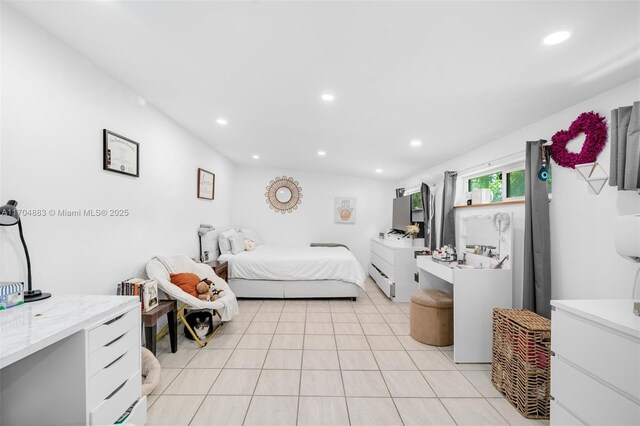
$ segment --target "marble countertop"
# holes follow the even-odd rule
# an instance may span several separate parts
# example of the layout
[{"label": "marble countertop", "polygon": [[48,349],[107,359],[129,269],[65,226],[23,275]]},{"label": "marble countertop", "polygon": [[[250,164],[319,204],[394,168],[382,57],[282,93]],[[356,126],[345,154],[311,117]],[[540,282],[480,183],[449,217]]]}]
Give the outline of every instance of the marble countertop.
[{"label": "marble countertop", "polygon": [[50,298],[40,301],[28,303],[0,311],[0,369],[32,354],[46,347],[121,311],[126,310],[139,304],[139,298],[135,296],[70,295],[54,295]]}]

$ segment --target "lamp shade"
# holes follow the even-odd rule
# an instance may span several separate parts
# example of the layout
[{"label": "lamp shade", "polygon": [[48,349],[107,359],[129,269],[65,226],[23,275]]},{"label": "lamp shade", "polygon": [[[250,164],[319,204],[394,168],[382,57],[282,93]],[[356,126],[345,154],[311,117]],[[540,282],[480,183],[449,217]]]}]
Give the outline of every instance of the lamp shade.
[{"label": "lamp shade", "polygon": [[211,225],[207,224],[201,224],[198,230],[198,234],[199,236],[203,236],[207,233],[216,229]]},{"label": "lamp shade", "polygon": [[17,224],[19,221],[19,213],[17,209],[17,202],[14,200],[9,200],[6,205],[0,207],[0,226],[9,226]]}]

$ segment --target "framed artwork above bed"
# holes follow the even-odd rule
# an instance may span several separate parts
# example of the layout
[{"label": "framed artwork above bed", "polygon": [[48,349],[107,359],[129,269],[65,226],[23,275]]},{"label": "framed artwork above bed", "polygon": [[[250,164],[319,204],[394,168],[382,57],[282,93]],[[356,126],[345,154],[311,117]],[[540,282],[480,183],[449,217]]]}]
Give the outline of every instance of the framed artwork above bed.
[{"label": "framed artwork above bed", "polygon": [[340,197],[336,198],[335,197],[334,214],[335,223],[351,224],[355,224],[356,218],[356,198],[349,198]]}]

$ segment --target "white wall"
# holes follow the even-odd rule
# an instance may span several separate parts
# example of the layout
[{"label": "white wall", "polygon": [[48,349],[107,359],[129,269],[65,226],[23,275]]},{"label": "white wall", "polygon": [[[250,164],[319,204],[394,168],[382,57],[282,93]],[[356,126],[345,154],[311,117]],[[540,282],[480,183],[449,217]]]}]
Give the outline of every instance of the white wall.
[{"label": "white wall", "polygon": [[[129,209],[130,217],[23,217],[24,229],[32,259],[34,287],[58,294],[79,293],[92,294],[113,293],[117,281],[143,273],[146,261],[155,254],[185,253],[196,256],[198,251],[196,230],[200,223],[230,223],[232,188],[235,165],[151,106],[146,105],[132,92],[4,4],[2,17],[1,82],[2,94],[0,184],[3,205],[7,198],[16,199],[21,209]],[[103,127],[140,142],[140,179],[102,171],[102,131]],[[25,266],[16,227],[0,229],[0,243],[4,250],[0,271],[0,280],[26,280]],[[215,201],[196,199],[196,176],[198,166],[216,173]]]},{"label": "white wall", "polygon": [[[607,185],[599,195],[588,194],[587,183],[577,177],[577,172],[557,166],[553,166],[553,194],[550,206],[552,258],[552,297],[556,299],[631,298],[633,276],[637,266],[616,254],[613,239],[613,219],[617,216],[640,212],[640,195],[631,191],[620,192]],[[437,200],[441,200],[442,173],[446,170],[460,170],[487,167],[487,163],[511,154],[524,153],[525,141],[551,138],[556,131],[567,128],[580,113],[593,110],[609,118],[611,109],[630,104],[640,99],[640,80],[637,79],[560,112],[442,164],[412,175],[399,182],[398,186],[412,186],[423,180],[430,183],[437,182],[438,188]],[[516,225],[516,249],[521,255],[516,261],[514,276],[514,302],[520,307],[522,291],[522,265],[522,260],[524,207],[508,207],[514,212]],[[610,145],[608,144],[597,160],[609,171]]]},{"label": "white wall", "polygon": [[[276,169],[238,167],[236,174],[234,213],[234,224],[255,228],[266,242],[288,244],[308,244],[312,242],[332,242],[346,244],[366,269],[369,261],[370,239],[390,227],[394,194],[394,184],[389,181]],[[302,188],[303,202],[291,213],[277,213],[268,206],[265,196],[266,188],[272,179],[284,175],[295,178]],[[334,224],[334,197],[356,197],[356,224]]]}]

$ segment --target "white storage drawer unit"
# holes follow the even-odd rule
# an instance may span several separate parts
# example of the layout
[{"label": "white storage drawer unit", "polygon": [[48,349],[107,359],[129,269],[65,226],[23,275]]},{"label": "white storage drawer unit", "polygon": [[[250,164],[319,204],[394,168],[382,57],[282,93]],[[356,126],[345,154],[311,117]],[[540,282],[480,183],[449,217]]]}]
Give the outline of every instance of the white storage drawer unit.
[{"label": "white storage drawer unit", "polygon": [[551,393],[553,400],[551,407],[551,425],[575,424],[596,425],[640,425],[640,318],[632,313],[633,300],[580,300],[576,301],[552,301],[552,358]]},{"label": "white storage drawer unit", "polygon": [[385,240],[374,237],[371,242],[369,274],[384,293],[392,300],[396,302],[409,302],[412,294],[418,290],[418,284],[415,280],[415,274],[417,271],[415,252],[425,250],[424,246],[413,246],[405,245],[406,243],[395,240]]},{"label": "white storage drawer unit", "polygon": [[[0,345],[2,356],[0,412],[0,424],[49,425],[104,425],[113,424],[132,407],[124,424],[143,425],[146,421],[146,398],[141,398],[141,325],[140,304],[136,297],[112,296],[54,296],[50,300],[27,305],[7,311],[8,317],[0,317],[0,327],[4,318],[12,323],[28,317],[24,330],[16,330],[7,337],[9,343],[25,338],[24,346],[19,353],[9,353],[9,349]],[[37,327],[31,327],[29,322],[41,321]]]}]

